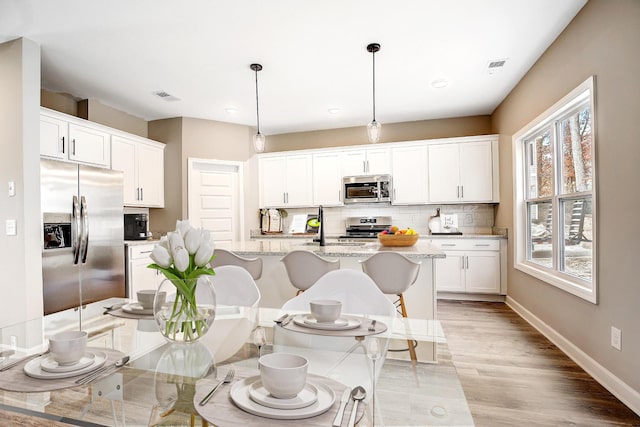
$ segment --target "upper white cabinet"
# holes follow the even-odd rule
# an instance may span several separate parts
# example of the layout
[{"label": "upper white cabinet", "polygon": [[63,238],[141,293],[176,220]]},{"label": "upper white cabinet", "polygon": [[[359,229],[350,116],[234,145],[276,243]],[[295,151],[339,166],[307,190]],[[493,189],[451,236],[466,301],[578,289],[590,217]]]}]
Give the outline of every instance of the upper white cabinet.
[{"label": "upper white cabinet", "polygon": [[259,159],[260,193],[260,207],[299,207],[312,206],[312,154],[293,154],[291,155],[283,155],[263,157]]},{"label": "upper white cabinet", "polygon": [[83,124],[70,122],[66,117],[71,117],[52,111],[42,109],[40,119],[40,152],[41,156],[104,167],[110,167],[110,147],[109,134],[97,126],[92,126],[90,122]]},{"label": "upper white cabinet", "polygon": [[498,201],[497,177],[493,175],[497,173],[497,141],[481,141],[440,144],[428,144],[428,161],[429,201],[433,203],[470,202],[480,202],[489,203]]},{"label": "upper white cabinet", "polygon": [[428,203],[428,184],[427,157],[427,145],[410,145],[408,146],[398,146],[392,148],[392,185],[393,191],[392,200],[392,204],[396,205],[409,204],[423,204]]},{"label": "upper white cabinet", "polygon": [[355,150],[346,150],[342,152],[342,176],[361,175],[372,175],[387,174],[391,173],[390,148],[386,147],[377,147],[375,148],[366,148]]},{"label": "upper white cabinet", "polygon": [[341,160],[342,156],[340,152],[332,152],[313,153],[312,175],[313,173],[313,205],[334,206],[343,205],[342,196],[342,177]]},{"label": "upper white cabinet", "polygon": [[68,123],[65,121],[45,115],[40,115],[40,155],[58,159],[64,159],[68,158],[68,148],[69,144],[68,133]]},{"label": "upper white cabinet", "polygon": [[108,167],[110,164],[110,136],[107,132],[87,126],[78,125],[73,123],[69,123],[69,137],[70,141],[69,154],[69,160],[85,163]]},{"label": "upper white cabinet", "polygon": [[111,169],[123,171],[124,187],[124,206],[164,207],[164,144],[158,143],[142,138],[126,137],[119,135],[111,135],[111,150],[112,154]]}]

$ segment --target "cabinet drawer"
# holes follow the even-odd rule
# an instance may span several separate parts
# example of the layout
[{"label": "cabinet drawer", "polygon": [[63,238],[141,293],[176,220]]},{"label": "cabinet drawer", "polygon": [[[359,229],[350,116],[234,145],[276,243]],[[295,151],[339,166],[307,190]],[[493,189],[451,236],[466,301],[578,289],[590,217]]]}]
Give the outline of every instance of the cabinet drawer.
[{"label": "cabinet drawer", "polygon": [[130,259],[135,259],[148,258],[152,252],[155,244],[150,244],[148,245],[140,245],[130,246],[129,249]]},{"label": "cabinet drawer", "polygon": [[499,240],[491,239],[434,239],[430,241],[432,245],[442,250],[477,250],[500,251],[500,244]]}]

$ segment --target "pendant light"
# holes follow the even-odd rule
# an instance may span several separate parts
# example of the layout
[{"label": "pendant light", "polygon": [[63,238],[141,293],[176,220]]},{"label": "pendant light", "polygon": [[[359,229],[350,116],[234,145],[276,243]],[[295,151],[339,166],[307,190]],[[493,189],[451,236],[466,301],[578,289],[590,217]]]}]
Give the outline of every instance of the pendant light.
[{"label": "pendant light", "polygon": [[256,100],[256,106],[257,128],[257,133],[253,136],[253,140],[254,150],[258,153],[264,152],[265,148],[265,136],[260,133],[259,110],[258,84],[258,80],[257,73],[262,70],[262,65],[255,63],[250,65],[251,70],[255,71],[255,78]]},{"label": "pendant light", "polygon": [[375,53],[380,50],[380,44],[376,43],[372,43],[367,46],[367,52],[372,53],[373,63],[373,104],[373,119],[367,126],[367,130],[369,142],[373,143],[377,143],[380,138],[381,128],[381,124],[376,121],[375,110]]}]

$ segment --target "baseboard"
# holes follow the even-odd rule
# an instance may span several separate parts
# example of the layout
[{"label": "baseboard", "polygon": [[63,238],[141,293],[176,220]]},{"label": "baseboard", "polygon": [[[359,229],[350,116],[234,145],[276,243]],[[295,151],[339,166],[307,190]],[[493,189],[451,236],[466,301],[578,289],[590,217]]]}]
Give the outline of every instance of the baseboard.
[{"label": "baseboard", "polygon": [[632,388],[623,381],[593,359],[587,354],[512,298],[507,295],[506,304],[525,320],[552,342],[599,383],[637,414],[640,415],[640,393]]},{"label": "baseboard", "polygon": [[505,295],[489,294],[461,293],[453,292],[446,292],[440,291],[436,293],[438,299],[447,300],[477,301],[488,302],[505,302]]}]

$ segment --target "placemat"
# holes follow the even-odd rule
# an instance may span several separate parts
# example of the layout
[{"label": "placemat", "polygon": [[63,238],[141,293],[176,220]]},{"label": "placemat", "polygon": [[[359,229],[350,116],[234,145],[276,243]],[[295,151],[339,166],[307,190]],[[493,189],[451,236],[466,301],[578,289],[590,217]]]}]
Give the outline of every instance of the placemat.
[{"label": "placemat", "polygon": [[123,308],[118,308],[118,309],[106,311],[105,314],[108,314],[113,316],[116,317],[132,319],[154,319],[154,318],[153,314],[138,314],[126,312],[121,309]]},{"label": "placemat", "polygon": [[[354,337],[376,335],[387,331],[387,325],[377,320],[373,331],[369,331],[368,329],[371,324],[371,319],[355,316],[344,316],[346,317],[359,319],[362,322],[358,328],[339,330],[329,330],[310,328],[299,325],[292,320],[286,326],[278,325],[287,330],[303,333],[316,335],[340,337]],[[304,316],[307,314],[297,314],[296,316]]]},{"label": "placemat", "polygon": [[[19,364],[3,372],[0,372],[0,389],[17,392],[43,392],[75,387],[81,387],[74,382],[81,377],[90,374],[87,373],[67,378],[57,379],[38,379],[27,376],[24,372],[23,368],[28,361]],[[112,364],[125,355],[121,351],[103,348],[87,347],[88,350],[91,349],[102,351],[108,356],[105,365]]]},{"label": "placemat", "polygon": [[[314,417],[292,420],[271,419],[251,414],[237,407],[229,396],[230,387],[237,381],[260,374],[258,370],[250,369],[236,369],[236,374],[232,383],[223,386],[209,401],[206,405],[200,407],[199,402],[220,380],[211,377],[200,380],[196,385],[196,391],[193,401],[194,406],[199,415],[210,423],[220,427],[241,425],[246,426],[298,426],[302,425],[324,427],[330,426],[339,409],[341,397],[346,387],[344,384],[323,376],[308,374],[314,381],[325,384],[333,390],[336,396],[333,406],[326,412]],[[350,400],[345,410],[342,422],[343,427],[347,425],[354,403]],[[356,420],[360,419],[364,413],[366,405],[360,401]]]}]

